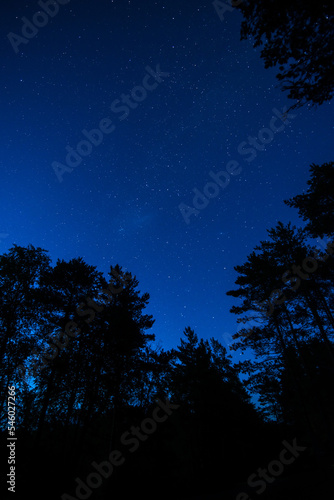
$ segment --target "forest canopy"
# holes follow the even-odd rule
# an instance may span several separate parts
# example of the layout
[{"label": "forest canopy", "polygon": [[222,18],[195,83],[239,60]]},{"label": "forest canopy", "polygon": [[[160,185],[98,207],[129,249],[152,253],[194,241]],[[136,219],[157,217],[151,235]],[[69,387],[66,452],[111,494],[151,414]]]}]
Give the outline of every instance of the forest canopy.
[{"label": "forest canopy", "polygon": [[283,90],[288,91],[288,97],[296,101],[292,107],[300,107],[307,104],[313,105],[320,105],[332,99],[334,92],[334,3],[329,0],[255,0],[244,0],[240,2],[234,2],[236,8],[244,15],[241,27],[241,39],[252,39],[254,48],[259,47],[265,68],[278,67],[277,78]]},{"label": "forest canopy", "polygon": [[[306,464],[328,464],[332,457],[334,409],[333,399],[334,335],[333,243],[330,239],[319,249],[310,237],[332,236],[333,218],[331,191],[322,187],[331,183],[332,163],[319,166],[311,165],[307,192],[285,202],[299,211],[307,226],[300,228],[280,222],[268,231],[268,238],[257,245],[244,264],[235,267],[237,289],[227,292],[240,302],[230,309],[244,325],[235,335],[234,350],[252,349],[252,358],[233,364],[228,350],[216,339],[200,339],[190,326],[186,327],[179,346],[167,351],[155,344],[154,318],[144,312],[151,296],[138,291],[138,279],[117,264],[111,267],[107,278],[81,258],[74,258],[67,262],[59,259],[53,267],[46,250],[32,246],[22,247],[16,245],[0,257],[1,383],[2,407],[5,411],[7,386],[15,385],[20,393],[17,416],[18,435],[25,436],[23,455],[32,457],[41,453],[48,457],[43,473],[46,482],[50,480],[50,462],[57,471],[65,461],[69,470],[54,492],[64,500],[72,499],[64,491],[75,491],[70,463],[75,463],[78,476],[85,476],[86,464],[109,455],[125,463],[102,488],[102,492],[123,491],[125,476],[146,477],[148,481],[164,481],[168,476],[180,489],[206,491],[208,479],[215,489],[223,467],[226,490],[244,479],[257,453],[258,461],[278,448],[278,436],[299,436],[313,452],[305,455]],[[157,415],[157,401],[161,408],[177,408],[144,446],[150,435],[150,427],[130,427],[133,422],[148,421],[147,414]],[[136,458],[118,450],[120,443],[128,446],[130,453],[139,450]],[[259,432],[270,439],[260,445],[255,437]],[[28,479],[33,470],[28,466],[25,473]],[[225,453],[217,460],[217,451],[223,449]]]}]

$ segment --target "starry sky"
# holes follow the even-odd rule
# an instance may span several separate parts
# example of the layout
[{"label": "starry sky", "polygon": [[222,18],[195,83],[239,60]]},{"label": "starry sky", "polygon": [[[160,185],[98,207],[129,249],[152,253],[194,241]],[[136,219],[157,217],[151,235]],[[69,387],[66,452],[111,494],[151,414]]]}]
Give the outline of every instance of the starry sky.
[{"label": "starry sky", "polygon": [[[1,127],[1,197],[0,253],[4,253],[14,244],[39,246],[47,250],[55,265],[57,258],[68,260],[80,256],[106,274],[110,266],[118,263],[138,277],[141,292],[149,292],[151,297],[147,310],[156,320],[153,331],[159,344],[166,349],[177,346],[184,328],[189,325],[203,338],[214,337],[227,346],[237,329],[236,317],[228,311],[237,302],[225,292],[235,287],[235,265],[243,264],[247,256],[278,220],[302,225],[296,213],[282,201],[306,189],[310,163],[332,161],[333,113],[331,104],[294,110],[288,124],[276,119],[274,135],[267,132],[272,118],[294,103],[278,88],[275,69],[265,69],[258,49],[254,50],[250,40],[240,41],[241,14],[235,9],[220,19],[211,1],[97,0],[62,0],[53,15],[35,15],[41,8],[36,0],[16,0],[1,4],[1,74],[0,91]],[[225,171],[235,165],[227,186],[208,190],[213,195],[207,202],[193,199],[212,179],[210,173]],[[84,133],[101,127],[106,131],[89,136],[95,144],[87,145]],[[180,206],[193,210],[186,221]],[[70,150],[72,166],[65,160]],[[72,156],[78,147],[83,156]],[[262,141],[248,144],[260,135]],[[29,25],[33,18],[40,27]]]}]

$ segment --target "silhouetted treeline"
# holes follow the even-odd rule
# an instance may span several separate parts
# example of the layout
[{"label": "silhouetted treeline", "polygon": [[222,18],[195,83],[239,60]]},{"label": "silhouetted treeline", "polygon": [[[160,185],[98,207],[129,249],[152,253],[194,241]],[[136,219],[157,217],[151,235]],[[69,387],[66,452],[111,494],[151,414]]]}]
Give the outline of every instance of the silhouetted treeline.
[{"label": "silhouetted treeline", "polygon": [[[295,0],[237,0],[233,5],[242,12],[243,18],[241,29],[241,39],[248,39],[252,38],[254,47],[260,47],[261,53],[265,68],[277,67],[278,71],[276,77],[280,83],[282,90],[288,91],[288,97],[296,101],[293,108],[305,105],[320,105],[332,99],[334,94],[333,74],[334,54],[332,39],[334,34],[334,3],[330,0],[309,0],[305,1]],[[217,12],[225,13],[229,8],[226,3],[215,0]]]},{"label": "silhouetted treeline", "polygon": [[[332,474],[334,417],[333,391],[334,373],[334,333],[333,246],[330,239],[334,237],[333,212],[327,205],[333,203],[334,167],[332,163],[321,166],[312,166],[308,192],[287,202],[299,210],[307,225],[302,230],[279,222],[249,256],[246,263],[236,267],[238,289],[227,293],[242,301],[231,310],[242,317],[246,327],[236,335],[235,349],[252,348],[255,360],[233,364],[226,348],[215,339],[199,339],[191,327],[186,327],[179,346],[167,351],[155,345],[154,318],[144,313],[150,294],[138,291],[138,279],[118,265],[110,268],[108,280],[94,267],[77,257],[67,262],[59,259],[53,267],[46,251],[40,248],[15,246],[0,257],[1,386],[2,446],[6,448],[7,426],[7,386],[16,386],[17,498],[25,498],[27,488],[37,498],[60,499],[87,498],[104,499],[145,493],[148,497],[207,498],[215,492],[223,498],[238,498],[238,493],[249,491],[250,498],[256,494],[247,483],[247,478],[281,454],[283,440],[296,440],[307,449],[281,476],[268,484],[261,498],[296,498],[296,490],[305,498],[314,498]],[[107,476],[90,495],[86,479],[99,466]],[[108,465],[100,466],[112,456],[117,463],[108,477]],[[309,236],[328,238],[321,250]],[[328,190],[322,190],[324,171]],[[258,402],[252,403],[252,394]]]},{"label": "silhouetted treeline", "polygon": [[307,192],[284,202],[289,206],[297,208],[301,217],[306,223],[304,229],[280,222],[268,232],[268,238],[260,243],[248,257],[245,263],[235,268],[239,275],[236,281],[238,289],[229,291],[228,295],[241,299],[241,303],[231,309],[245,326],[235,336],[234,350],[251,348],[255,354],[255,361],[240,362],[236,367],[240,372],[248,375],[245,385],[251,392],[259,396],[259,405],[265,415],[277,421],[295,426],[303,433],[304,440],[309,442],[318,464],[333,463],[334,451],[334,290],[333,284],[334,270],[334,162],[311,166]]}]

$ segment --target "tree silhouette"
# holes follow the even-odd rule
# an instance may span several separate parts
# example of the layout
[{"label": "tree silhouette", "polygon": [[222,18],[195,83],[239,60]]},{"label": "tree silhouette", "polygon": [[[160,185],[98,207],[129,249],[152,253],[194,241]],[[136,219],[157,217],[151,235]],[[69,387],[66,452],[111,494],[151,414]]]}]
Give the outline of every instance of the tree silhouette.
[{"label": "tree silhouette", "polygon": [[[319,371],[318,363],[313,353],[314,346],[320,344],[323,362],[321,370],[325,369],[330,380],[333,380],[333,345],[332,340],[334,333],[328,299],[330,283],[323,266],[318,265],[317,272],[306,274],[300,264],[307,262],[316,249],[306,244],[306,235],[289,224],[285,226],[279,222],[276,227],[268,231],[269,238],[257,246],[244,265],[234,267],[239,274],[236,283],[240,287],[226,294],[243,299],[242,305],[232,307],[231,312],[239,315],[245,313],[259,321],[248,330],[247,326],[234,335],[238,341],[233,348],[238,349],[252,348],[258,361],[240,363],[238,368],[250,376],[246,384],[252,391],[260,395],[260,402],[266,415],[279,421],[292,421],[309,433],[311,439],[319,438],[319,420],[324,428],[331,416],[323,391],[316,382]],[[287,390],[283,393],[290,396],[281,398],[283,387]],[[257,301],[264,298],[262,305]],[[326,396],[333,397],[331,391]],[[318,403],[315,408],[314,401]]]},{"label": "tree silhouette", "polygon": [[238,463],[239,471],[245,467],[245,462],[247,443],[252,443],[250,437],[259,422],[258,417],[243,386],[238,377],[225,348],[215,338],[208,341],[200,340],[191,328],[187,327],[178,349],[173,351],[174,357],[171,389],[174,399],[183,407],[179,414],[184,417],[182,423],[184,427],[182,434],[183,445],[189,452],[182,458],[188,462],[179,464],[183,469],[191,464],[191,468],[194,482],[203,487],[203,483],[198,479],[203,477],[207,489],[207,482],[216,483],[218,475],[227,484],[235,478],[235,472],[234,461],[230,458],[238,455]]},{"label": "tree silhouette", "polygon": [[[117,494],[137,494],[169,482],[183,497],[201,494],[206,497],[218,491],[228,497],[228,489],[242,491],[250,470],[265,460],[269,461],[289,433],[299,430],[314,448],[318,459],[326,453],[326,464],[330,462],[333,439],[332,423],[334,415],[333,392],[333,291],[330,258],[309,244],[305,233],[288,224],[277,223],[249,256],[246,263],[237,267],[239,288],[228,293],[242,301],[231,309],[245,325],[235,336],[235,349],[253,348],[255,359],[234,363],[217,339],[201,340],[190,326],[186,328],[177,348],[166,351],[154,344],[153,317],[145,312],[150,294],[140,292],[137,278],[117,265],[111,267],[107,278],[81,258],[58,260],[53,268],[45,251],[39,248],[15,246],[0,258],[0,285],[2,293],[0,307],[2,360],[0,365],[2,409],[5,409],[8,383],[15,383],[19,393],[17,404],[18,437],[21,441],[20,455],[26,465],[20,476],[20,484],[28,485],[35,476],[36,461],[39,460],[39,480],[35,498],[45,498],[46,489],[51,500],[76,498],[74,478],[86,478],[92,463],[103,463],[113,450],[120,448],[126,457],[125,465],[117,469],[96,493],[96,498],[103,500]],[[122,435],[130,429],[139,429],[156,407],[158,398],[164,402],[168,397],[180,408],[142,440],[135,454],[125,450]],[[311,267],[310,254],[317,258],[317,267],[303,277],[305,262]],[[1,423],[6,427],[4,410]]]},{"label": "tree silhouette", "polygon": [[333,43],[334,27],[334,7],[332,2],[328,0],[315,1],[287,0],[244,0],[236,5],[244,16],[241,29],[241,40],[254,36],[254,47],[261,46],[261,57],[264,61],[266,68],[278,66],[279,70],[277,77],[283,89],[288,91],[288,97],[297,101],[292,107],[299,107],[307,103],[314,105],[320,105],[333,97],[334,87],[333,79],[334,47]]},{"label": "tree silhouette", "polygon": [[34,247],[30,245],[26,248],[15,245],[9,251],[0,257],[0,320],[1,324],[0,343],[1,408],[3,408],[4,400],[9,382],[17,379],[17,366],[22,365],[19,375],[24,376],[25,369],[22,363],[36,345],[36,327],[44,313],[43,309],[39,306],[39,292],[45,288],[42,284],[43,275],[49,271],[50,260],[43,249]]},{"label": "tree silhouette", "polygon": [[307,182],[308,186],[306,193],[297,195],[284,202],[289,206],[298,209],[300,217],[307,222],[305,229],[313,238],[321,237],[322,238],[326,235],[332,237],[334,236],[334,162],[329,162],[321,165],[312,164],[310,167],[310,178]]}]

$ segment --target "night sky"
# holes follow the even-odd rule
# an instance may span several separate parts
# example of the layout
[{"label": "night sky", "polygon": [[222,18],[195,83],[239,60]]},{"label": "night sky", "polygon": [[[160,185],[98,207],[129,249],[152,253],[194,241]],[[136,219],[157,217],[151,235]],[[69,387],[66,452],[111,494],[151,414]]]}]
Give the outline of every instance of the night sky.
[{"label": "night sky", "polygon": [[[156,321],[152,331],[163,348],[176,347],[185,327],[189,325],[202,338],[215,337],[225,345],[237,328],[236,317],[228,311],[237,302],[225,292],[232,289],[237,275],[232,267],[243,263],[248,255],[278,220],[302,225],[296,211],[284,205],[283,200],[300,193],[306,188],[310,164],[332,161],[333,125],[332,107],[328,102],[319,108],[306,107],[293,111],[286,124],[277,115],[294,103],[278,87],[274,69],[265,70],[258,50],[254,50],[250,41],[240,41],[241,14],[235,8],[222,22],[210,1],[76,0],[64,1],[56,15],[35,17],[38,24],[48,23],[35,33],[26,29],[30,38],[24,43],[9,33],[22,36],[23,17],[30,21],[41,8],[35,0],[27,2],[15,0],[1,5],[1,197],[0,253],[4,253],[14,244],[39,246],[47,250],[55,265],[57,258],[68,260],[80,256],[106,274],[110,266],[118,263],[138,277],[141,292],[149,292],[151,297],[147,313],[153,314]],[[211,173],[226,172],[227,167],[234,173],[225,187],[207,189],[214,195],[202,210],[193,207],[193,199],[212,179]],[[82,131],[96,129],[102,125],[107,132],[91,136],[96,145],[80,144],[83,159],[70,157],[76,166],[71,170],[66,161],[68,151],[87,138]],[[186,222],[179,205],[194,209]],[[275,133],[266,133],[273,116],[277,116]],[[248,145],[259,133],[265,144]],[[68,170],[59,175],[59,164]],[[58,177],[54,170],[58,161]]]}]

